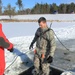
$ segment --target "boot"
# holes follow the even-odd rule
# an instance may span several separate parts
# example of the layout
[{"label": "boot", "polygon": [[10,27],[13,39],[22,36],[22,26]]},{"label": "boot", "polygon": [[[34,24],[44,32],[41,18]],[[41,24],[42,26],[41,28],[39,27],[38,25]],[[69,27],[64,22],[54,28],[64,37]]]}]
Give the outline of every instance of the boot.
[{"label": "boot", "polygon": [[35,70],[35,68],[32,72],[33,75],[39,75]]}]

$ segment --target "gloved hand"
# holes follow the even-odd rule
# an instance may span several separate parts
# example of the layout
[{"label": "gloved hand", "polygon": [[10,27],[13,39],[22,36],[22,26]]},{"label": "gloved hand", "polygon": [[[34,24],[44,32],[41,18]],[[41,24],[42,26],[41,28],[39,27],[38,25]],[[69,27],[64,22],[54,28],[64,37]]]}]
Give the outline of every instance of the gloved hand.
[{"label": "gloved hand", "polygon": [[14,50],[13,48],[8,51],[12,52],[14,51]]},{"label": "gloved hand", "polygon": [[49,56],[47,59],[48,64],[49,63],[52,63],[53,61],[53,57]]},{"label": "gloved hand", "polygon": [[29,48],[30,49],[34,48],[33,47],[33,45],[32,42]]}]

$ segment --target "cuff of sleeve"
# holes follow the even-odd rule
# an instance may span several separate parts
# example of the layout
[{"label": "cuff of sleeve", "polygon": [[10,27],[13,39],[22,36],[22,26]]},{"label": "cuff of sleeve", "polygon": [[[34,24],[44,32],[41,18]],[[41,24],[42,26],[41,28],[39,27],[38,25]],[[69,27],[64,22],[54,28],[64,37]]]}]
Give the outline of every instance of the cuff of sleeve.
[{"label": "cuff of sleeve", "polygon": [[13,44],[10,43],[10,47],[9,45],[8,50],[11,50],[13,48]]}]

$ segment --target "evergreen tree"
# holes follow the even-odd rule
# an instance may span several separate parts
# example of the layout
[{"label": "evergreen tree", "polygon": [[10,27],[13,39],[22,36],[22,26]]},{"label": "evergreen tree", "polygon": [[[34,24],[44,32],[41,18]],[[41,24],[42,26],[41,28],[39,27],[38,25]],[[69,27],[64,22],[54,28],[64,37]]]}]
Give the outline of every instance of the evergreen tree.
[{"label": "evergreen tree", "polygon": [[58,5],[57,7],[56,3],[52,3],[54,4],[50,5],[50,12],[53,13],[55,12],[53,11],[58,11]]},{"label": "evergreen tree", "polygon": [[19,8],[19,11],[23,9],[23,5],[22,0],[17,0],[16,4]]},{"label": "evergreen tree", "polygon": [[59,7],[59,13],[66,13],[67,7],[67,5],[65,4],[60,4]]}]

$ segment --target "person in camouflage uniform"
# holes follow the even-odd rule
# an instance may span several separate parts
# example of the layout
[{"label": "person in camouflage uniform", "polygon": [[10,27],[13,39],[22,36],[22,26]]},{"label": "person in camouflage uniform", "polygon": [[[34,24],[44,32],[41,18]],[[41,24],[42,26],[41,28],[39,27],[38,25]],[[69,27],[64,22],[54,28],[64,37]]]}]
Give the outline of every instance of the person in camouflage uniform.
[{"label": "person in camouflage uniform", "polygon": [[31,43],[30,47],[29,48],[29,49],[33,48],[34,43],[36,42],[36,47],[34,53],[35,53],[34,56],[34,68],[35,66],[34,73],[32,74],[37,75],[49,75],[50,71],[50,63],[52,63],[54,54],[56,47],[54,35],[54,33],[52,29],[48,28],[46,21],[47,20],[43,17],[42,17],[38,20],[39,26],[39,27],[36,32],[35,35],[35,36],[32,42]]}]

